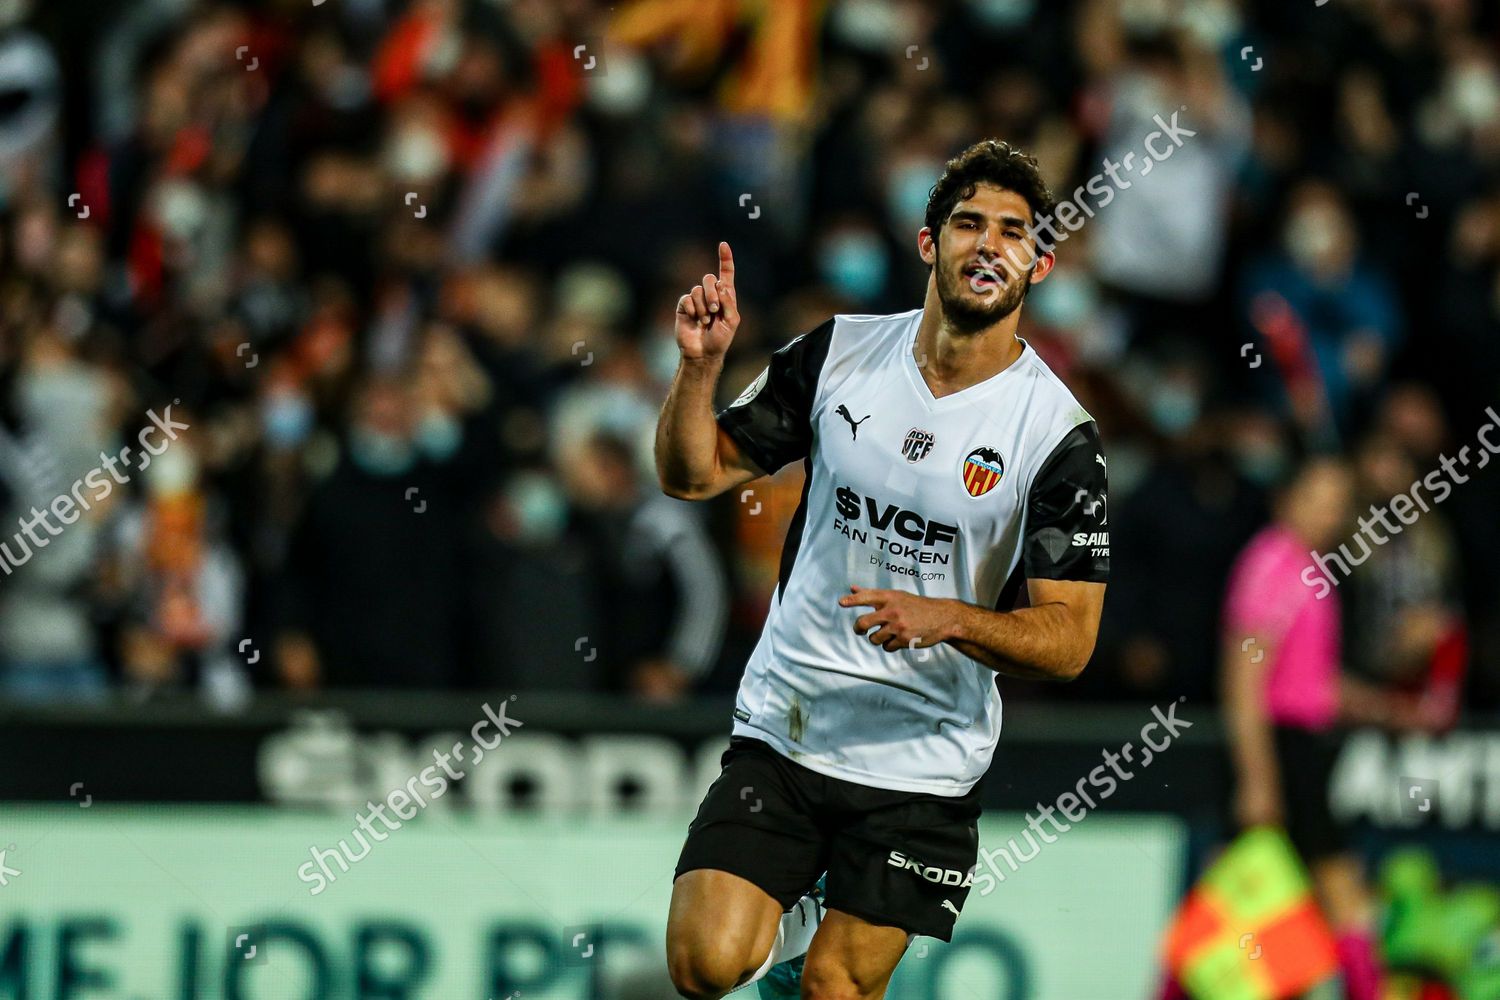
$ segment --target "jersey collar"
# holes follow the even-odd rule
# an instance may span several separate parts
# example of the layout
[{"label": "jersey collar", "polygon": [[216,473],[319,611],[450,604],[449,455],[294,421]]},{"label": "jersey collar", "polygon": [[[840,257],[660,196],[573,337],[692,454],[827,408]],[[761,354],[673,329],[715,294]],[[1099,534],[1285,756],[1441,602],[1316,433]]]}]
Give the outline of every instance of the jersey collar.
[{"label": "jersey collar", "polygon": [[942,412],[963,404],[967,404],[991,391],[1011,373],[1021,368],[1035,353],[1026,340],[1018,338],[1023,350],[1010,365],[984,380],[957,392],[939,398],[934,395],[923,377],[914,355],[915,343],[923,314],[921,309],[914,314],[910,330],[904,339],[902,347],[902,365],[917,395],[928,411]]}]

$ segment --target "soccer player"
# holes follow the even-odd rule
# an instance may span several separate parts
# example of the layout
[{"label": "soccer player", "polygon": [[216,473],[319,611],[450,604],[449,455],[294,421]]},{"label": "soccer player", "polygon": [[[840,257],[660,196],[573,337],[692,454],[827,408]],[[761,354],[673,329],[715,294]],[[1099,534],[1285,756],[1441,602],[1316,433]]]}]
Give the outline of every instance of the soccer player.
[{"label": "soccer player", "polygon": [[[1106,470],[1095,422],[1016,331],[1026,290],[1049,274],[1055,258],[1033,229],[1054,203],[1034,160],[1004,143],[984,140],[951,160],[930,195],[916,251],[931,270],[922,308],[894,315],[838,315],[787,344],[733,403],[714,414],[713,390],[739,322],[732,251],[719,245],[719,271],[678,301],[676,331],[682,359],[657,427],[656,458],[661,488],[676,498],[704,500],[801,459],[807,479],[784,549],[771,609],[739,688],[730,747],[689,831],[676,871],[666,936],[670,975],[684,998],[717,998],[807,953],[799,975],[772,977],[783,995],[819,1000],[879,999],[913,935],[949,939],[972,882],[978,847],[979,782],[990,764],[1002,721],[996,674],[1063,681],[1078,676],[1094,649],[1108,566]],[[823,899],[805,898],[826,871]],[[1018,607],[1023,581],[1030,606]]]}]

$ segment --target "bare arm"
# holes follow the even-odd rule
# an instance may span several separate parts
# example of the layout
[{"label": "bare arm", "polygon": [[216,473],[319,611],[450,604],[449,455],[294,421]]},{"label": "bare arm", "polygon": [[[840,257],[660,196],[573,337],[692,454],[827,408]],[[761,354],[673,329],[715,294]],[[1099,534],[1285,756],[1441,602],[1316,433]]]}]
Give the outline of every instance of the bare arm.
[{"label": "bare arm", "polygon": [[1096,426],[1091,420],[1073,427],[1058,441],[1041,466],[1027,492],[1021,557],[1030,606],[1006,611],[959,601],[943,631],[943,639],[971,658],[1001,674],[1027,679],[1069,681],[1081,674],[1094,650],[1102,611],[1108,569],[1107,478]]},{"label": "bare arm", "polygon": [[728,243],[719,243],[720,275],[705,274],[703,282],[677,302],[676,335],[682,358],[658,421],[655,443],[655,457],[660,486],[667,495],[686,500],[707,499],[764,474],[715,423],[713,402],[717,381],[723,369],[724,357],[740,321],[734,290],[734,263]]},{"label": "bare arm", "polygon": [[1087,664],[1096,642],[1106,584],[1093,582],[1035,579],[1027,581],[1031,606],[1010,611],[998,611],[963,602],[955,602],[957,608],[947,641],[966,655],[1004,675],[1028,679],[1068,681],[1077,677]]},{"label": "bare arm", "polygon": [[720,428],[715,420],[712,405],[716,385],[722,366],[722,358],[709,362],[688,361],[685,357],[681,362],[658,421],[655,444],[656,465],[661,488],[667,495],[686,500],[709,499],[766,473],[740,451],[731,437]]},{"label": "bare arm", "polygon": [[1027,582],[1034,606],[1010,611],[996,611],[954,599],[931,598],[904,591],[853,586],[837,602],[843,607],[869,606],[875,609],[860,615],[852,624],[853,631],[889,651],[930,646],[946,641],[966,655],[1003,674],[1032,679],[1072,680],[1082,671],[1091,654],[1097,634],[1105,587],[1103,583],[1038,579]]}]

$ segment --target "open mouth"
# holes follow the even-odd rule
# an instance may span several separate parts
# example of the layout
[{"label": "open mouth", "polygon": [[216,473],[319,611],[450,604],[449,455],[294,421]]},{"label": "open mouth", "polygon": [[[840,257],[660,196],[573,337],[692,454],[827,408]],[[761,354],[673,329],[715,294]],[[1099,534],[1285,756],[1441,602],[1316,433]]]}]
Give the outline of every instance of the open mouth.
[{"label": "open mouth", "polygon": [[964,274],[971,287],[977,291],[995,288],[999,287],[1003,283],[998,273],[994,268],[980,264],[976,264],[966,268]]}]

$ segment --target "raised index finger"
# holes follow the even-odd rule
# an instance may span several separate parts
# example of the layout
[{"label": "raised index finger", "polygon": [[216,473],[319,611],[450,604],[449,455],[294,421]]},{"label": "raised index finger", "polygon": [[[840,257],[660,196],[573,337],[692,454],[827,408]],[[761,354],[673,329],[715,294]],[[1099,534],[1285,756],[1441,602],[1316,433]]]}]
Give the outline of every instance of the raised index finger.
[{"label": "raised index finger", "polygon": [[721,241],[719,245],[719,284],[728,286],[733,290],[734,278],[734,263],[731,249],[727,242]]}]

